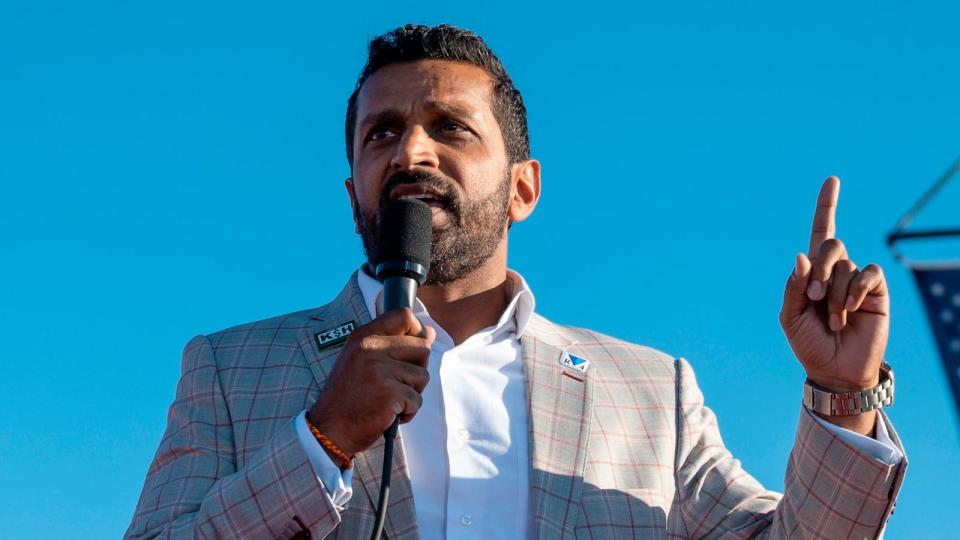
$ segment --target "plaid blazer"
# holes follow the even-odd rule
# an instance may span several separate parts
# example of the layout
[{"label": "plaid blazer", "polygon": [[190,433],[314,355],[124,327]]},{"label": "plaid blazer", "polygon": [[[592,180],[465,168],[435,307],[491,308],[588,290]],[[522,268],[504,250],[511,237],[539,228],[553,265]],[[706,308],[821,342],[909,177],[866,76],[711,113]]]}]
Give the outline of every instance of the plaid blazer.
[{"label": "plaid blazer", "polygon": [[[893,507],[907,462],[890,467],[843,443],[802,411],[786,473],[784,495],[765,490],[723,446],[714,414],[706,407],[689,364],[647,347],[627,343],[587,330],[560,326],[534,314],[521,341],[528,400],[531,507],[539,538],[870,538],[878,536]],[[356,457],[352,499],[343,512],[333,507],[299,443],[292,419],[315,402],[342,346],[319,348],[317,334],[351,321],[361,325],[370,320],[354,275],[339,296],[328,305],[193,338],[185,347],[176,397],[169,410],[167,428],[151,465],[126,538],[368,538],[372,529],[382,463],[382,441]],[[419,535],[400,429],[385,534],[390,539],[415,539]],[[560,365],[564,351],[590,361],[585,374]],[[892,440],[901,443],[888,423]]]}]

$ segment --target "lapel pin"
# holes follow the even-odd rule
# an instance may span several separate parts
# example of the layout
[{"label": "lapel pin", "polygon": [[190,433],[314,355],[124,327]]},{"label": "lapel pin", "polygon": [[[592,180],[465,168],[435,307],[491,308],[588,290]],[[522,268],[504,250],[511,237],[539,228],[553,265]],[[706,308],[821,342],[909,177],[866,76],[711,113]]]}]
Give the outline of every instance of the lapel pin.
[{"label": "lapel pin", "polygon": [[588,360],[568,353],[565,351],[561,354],[560,361],[561,365],[579,374],[585,374],[590,363]]},{"label": "lapel pin", "polygon": [[318,343],[319,350],[323,350],[329,348],[334,347],[344,342],[347,338],[357,327],[356,321],[349,321],[341,324],[333,328],[328,329],[318,333],[315,336]]}]

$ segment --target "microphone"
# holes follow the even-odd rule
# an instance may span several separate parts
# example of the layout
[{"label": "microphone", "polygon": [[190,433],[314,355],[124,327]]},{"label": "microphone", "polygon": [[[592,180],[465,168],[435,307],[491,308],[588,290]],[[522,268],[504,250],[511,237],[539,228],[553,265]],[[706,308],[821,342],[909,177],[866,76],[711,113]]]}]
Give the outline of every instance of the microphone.
[{"label": "microphone", "polygon": [[[413,308],[418,288],[426,279],[431,258],[432,228],[432,212],[427,204],[417,199],[397,199],[386,205],[381,219],[376,258],[375,277],[383,283],[384,312],[400,308]],[[379,498],[371,540],[378,540],[382,533],[389,496],[394,444],[399,425],[399,415],[384,434],[383,464]]]},{"label": "microphone", "polygon": [[399,308],[413,308],[417,290],[427,277],[431,255],[432,229],[432,212],[427,204],[417,199],[396,199],[385,207],[380,225],[379,240],[376,257],[376,277],[384,284],[384,312]]}]

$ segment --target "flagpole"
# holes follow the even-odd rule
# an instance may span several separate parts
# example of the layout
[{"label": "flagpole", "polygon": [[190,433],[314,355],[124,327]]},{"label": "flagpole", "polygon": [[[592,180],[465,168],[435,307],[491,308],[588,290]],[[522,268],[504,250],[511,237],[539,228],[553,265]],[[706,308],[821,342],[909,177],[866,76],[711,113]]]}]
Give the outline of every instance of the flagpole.
[{"label": "flagpole", "polygon": [[909,261],[896,249],[895,244],[902,240],[929,238],[953,237],[960,236],[960,228],[934,229],[907,231],[905,230],[917,215],[929,202],[960,170],[960,158],[958,158],[916,202],[901,216],[893,230],[886,237],[887,245],[897,261],[911,267],[914,265]]}]

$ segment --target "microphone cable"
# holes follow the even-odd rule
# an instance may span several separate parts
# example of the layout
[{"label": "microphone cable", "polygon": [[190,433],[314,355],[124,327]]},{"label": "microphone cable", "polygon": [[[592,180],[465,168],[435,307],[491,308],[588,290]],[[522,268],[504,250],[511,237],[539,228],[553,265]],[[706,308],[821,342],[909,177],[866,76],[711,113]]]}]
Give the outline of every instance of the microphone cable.
[{"label": "microphone cable", "polygon": [[378,540],[381,536],[385,521],[387,505],[389,500],[392,466],[395,440],[399,425],[399,415],[389,429],[384,433],[383,464],[380,488],[375,521],[371,536],[371,540]]}]

